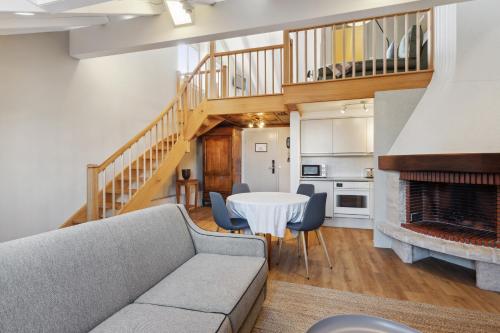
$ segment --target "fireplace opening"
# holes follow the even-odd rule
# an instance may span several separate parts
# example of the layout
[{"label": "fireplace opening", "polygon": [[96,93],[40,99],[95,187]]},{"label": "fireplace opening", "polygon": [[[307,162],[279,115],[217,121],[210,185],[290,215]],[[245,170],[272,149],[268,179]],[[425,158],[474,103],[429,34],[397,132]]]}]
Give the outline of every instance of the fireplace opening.
[{"label": "fireplace opening", "polygon": [[493,185],[461,184],[425,181],[419,181],[409,180],[406,186],[406,223],[402,223],[403,227],[414,231],[449,240],[478,245],[500,248],[500,201],[499,186]]}]

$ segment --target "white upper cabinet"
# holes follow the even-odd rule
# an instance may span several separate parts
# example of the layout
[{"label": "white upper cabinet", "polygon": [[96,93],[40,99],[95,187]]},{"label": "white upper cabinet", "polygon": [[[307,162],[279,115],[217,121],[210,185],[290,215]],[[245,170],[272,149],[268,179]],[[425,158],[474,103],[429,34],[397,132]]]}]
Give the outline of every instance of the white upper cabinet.
[{"label": "white upper cabinet", "polygon": [[366,118],[367,120],[367,132],[366,130],[367,136],[367,152],[369,153],[373,153],[374,151],[374,118]]},{"label": "white upper cabinet", "polygon": [[367,118],[338,118],[333,120],[333,154],[367,154]]},{"label": "white upper cabinet", "polygon": [[332,119],[323,119],[321,120],[305,120],[301,121],[301,154],[315,154],[320,155],[333,154]]}]

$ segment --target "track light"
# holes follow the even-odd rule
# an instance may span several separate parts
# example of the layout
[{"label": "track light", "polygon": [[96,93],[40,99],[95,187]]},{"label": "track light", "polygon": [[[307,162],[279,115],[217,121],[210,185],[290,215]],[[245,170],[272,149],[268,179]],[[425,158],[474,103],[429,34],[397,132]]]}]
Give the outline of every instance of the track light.
[{"label": "track light", "polygon": [[254,126],[254,122],[252,121],[250,122],[249,122],[248,126],[249,128],[253,128]]},{"label": "track light", "polygon": [[363,108],[365,112],[368,112],[368,108],[366,102],[361,103],[363,104]]},{"label": "track light", "polygon": [[341,110],[341,113],[344,114],[345,114],[347,110],[347,106],[345,105],[344,105]]},{"label": "track light", "polygon": [[258,124],[259,129],[260,128],[262,128],[266,125],[265,124],[263,120],[260,120]]}]

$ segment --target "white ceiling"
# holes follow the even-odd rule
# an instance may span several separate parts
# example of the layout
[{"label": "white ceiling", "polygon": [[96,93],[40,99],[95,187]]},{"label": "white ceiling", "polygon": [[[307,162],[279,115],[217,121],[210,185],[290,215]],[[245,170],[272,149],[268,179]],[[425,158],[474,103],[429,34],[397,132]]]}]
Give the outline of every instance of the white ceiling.
[{"label": "white ceiling", "polygon": [[[11,0],[7,1],[0,1],[0,35],[4,35],[69,30],[92,26],[105,24],[118,21],[131,19],[142,16],[149,16],[162,13],[166,10],[164,4],[163,0],[60,0],[53,3],[58,5],[46,6],[43,4],[51,2],[45,0]],[[21,16],[14,14],[21,12],[35,13],[31,16]]]}]

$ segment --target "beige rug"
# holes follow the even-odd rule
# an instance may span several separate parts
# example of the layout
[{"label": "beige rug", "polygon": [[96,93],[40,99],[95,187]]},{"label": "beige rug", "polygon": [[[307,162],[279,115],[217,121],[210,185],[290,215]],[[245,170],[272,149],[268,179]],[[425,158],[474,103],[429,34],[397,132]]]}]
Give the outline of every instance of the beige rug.
[{"label": "beige rug", "polygon": [[486,333],[500,332],[500,315],[460,309],[435,306],[426,304],[375,297],[329,289],[276,281],[269,281],[268,295],[254,329],[253,333],[268,332],[304,332],[313,324],[319,320],[326,317],[339,314],[367,314],[401,322],[422,332],[437,333],[457,333],[461,332]]}]

